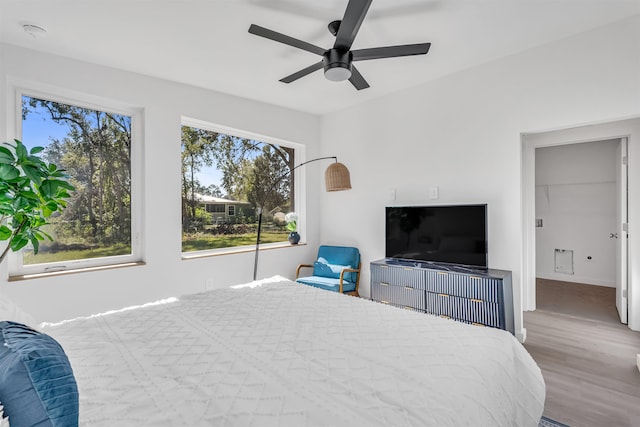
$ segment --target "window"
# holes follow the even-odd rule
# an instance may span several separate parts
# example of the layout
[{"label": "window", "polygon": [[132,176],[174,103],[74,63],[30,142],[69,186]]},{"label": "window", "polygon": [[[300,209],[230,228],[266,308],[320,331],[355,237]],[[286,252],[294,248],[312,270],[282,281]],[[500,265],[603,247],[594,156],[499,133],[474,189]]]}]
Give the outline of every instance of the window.
[{"label": "window", "polygon": [[[207,124],[186,119],[182,127],[181,151],[182,155],[182,253],[256,245],[258,208],[262,208],[263,218],[261,233],[261,243],[266,244],[287,241],[288,232],[284,220],[284,213],[294,210],[294,173],[295,149],[287,145],[266,140],[240,136],[240,132],[221,131]],[[206,202],[218,198],[217,204]]]},{"label": "window", "polygon": [[137,132],[134,131],[137,112],[83,105],[79,102],[58,99],[52,96],[22,94],[20,100],[20,112],[22,119],[22,141],[29,149],[37,145],[45,148],[40,154],[45,160],[65,169],[76,189],[72,194],[67,206],[61,213],[52,216],[46,230],[53,238],[52,242],[46,240],[41,244],[37,255],[30,246],[13,255],[10,271],[12,275],[72,269],[139,261],[141,257],[140,245],[137,238],[138,216],[134,214],[137,203],[132,174],[136,172],[136,163],[132,161]]},{"label": "window", "polygon": [[206,211],[210,213],[220,213],[224,214],[225,212],[225,205],[221,204],[211,205],[213,204],[206,204]]}]

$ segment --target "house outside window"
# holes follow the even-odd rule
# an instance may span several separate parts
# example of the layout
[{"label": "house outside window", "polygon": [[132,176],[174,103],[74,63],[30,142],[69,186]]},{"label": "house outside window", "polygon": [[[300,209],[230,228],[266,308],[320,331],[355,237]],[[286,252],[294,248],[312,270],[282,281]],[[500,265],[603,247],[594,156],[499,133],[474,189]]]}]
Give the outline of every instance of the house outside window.
[{"label": "house outside window", "polygon": [[29,148],[36,146],[45,147],[40,156],[66,171],[75,190],[68,201],[67,208],[51,217],[45,231],[53,237],[53,242],[46,240],[41,243],[37,255],[30,246],[10,256],[10,274],[14,275],[67,270],[140,261],[142,257],[139,235],[138,194],[138,127],[139,111],[95,105],[87,100],[72,100],[52,95],[21,91],[18,106],[21,117],[21,140]]},{"label": "house outside window", "polygon": [[207,212],[212,213],[224,213],[225,211],[225,205],[223,204],[205,204],[206,210]]},{"label": "house outside window", "polygon": [[293,145],[247,135],[191,119],[183,119],[181,144],[182,162],[182,254],[199,251],[215,251],[256,245],[258,208],[263,207],[263,220],[261,232],[261,244],[287,242],[288,233],[278,212],[286,213],[295,209],[295,174],[289,174],[296,162],[296,151]]}]

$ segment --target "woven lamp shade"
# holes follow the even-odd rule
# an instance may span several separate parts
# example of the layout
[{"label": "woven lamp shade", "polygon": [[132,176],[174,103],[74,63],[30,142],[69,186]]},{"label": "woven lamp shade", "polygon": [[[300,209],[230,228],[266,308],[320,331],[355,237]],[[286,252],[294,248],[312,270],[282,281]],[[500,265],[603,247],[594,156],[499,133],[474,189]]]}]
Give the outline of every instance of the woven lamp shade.
[{"label": "woven lamp shade", "polygon": [[347,168],[344,164],[337,162],[332,164],[326,169],[325,174],[326,191],[339,191],[351,189],[350,176],[349,170]]}]

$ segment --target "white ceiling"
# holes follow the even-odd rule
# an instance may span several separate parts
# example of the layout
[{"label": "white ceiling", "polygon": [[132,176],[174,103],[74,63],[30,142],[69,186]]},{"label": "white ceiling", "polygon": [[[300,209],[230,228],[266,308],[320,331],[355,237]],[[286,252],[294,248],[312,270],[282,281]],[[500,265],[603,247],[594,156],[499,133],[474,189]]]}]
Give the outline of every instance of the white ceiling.
[{"label": "white ceiling", "polygon": [[[617,21],[640,13],[640,0],[374,0],[353,45],[353,49],[412,43],[432,42],[429,55],[358,62],[357,67],[372,87],[357,92],[349,82],[329,82],[320,70],[291,84],[279,83],[279,79],[320,60],[316,55],[249,34],[247,30],[252,23],[328,48],[333,45],[334,38],[325,27],[329,22],[342,17],[348,0],[0,0],[0,41],[7,43],[193,85],[311,113],[322,114],[338,110],[486,62]],[[33,37],[22,29],[24,22],[46,27],[47,33],[41,37]]]}]

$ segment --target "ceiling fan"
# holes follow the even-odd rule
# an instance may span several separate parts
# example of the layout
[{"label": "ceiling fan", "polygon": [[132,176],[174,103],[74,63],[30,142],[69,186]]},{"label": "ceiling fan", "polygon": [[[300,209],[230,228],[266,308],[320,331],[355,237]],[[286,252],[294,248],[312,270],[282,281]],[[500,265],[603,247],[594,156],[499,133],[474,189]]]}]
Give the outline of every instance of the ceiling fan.
[{"label": "ceiling fan", "polygon": [[413,44],[351,50],[352,45],[372,1],[373,0],[349,0],[343,19],[330,22],[328,26],[329,30],[336,38],[334,46],[328,50],[303,41],[268,29],[254,24],[250,26],[249,33],[304,50],[322,56],[322,60],[290,75],[280,79],[281,82],[290,83],[315,71],[324,68],[324,74],[327,79],[333,81],[343,81],[348,79],[358,91],[370,87],[367,82],[351,62],[356,61],[426,54],[429,50],[431,43]]}]

